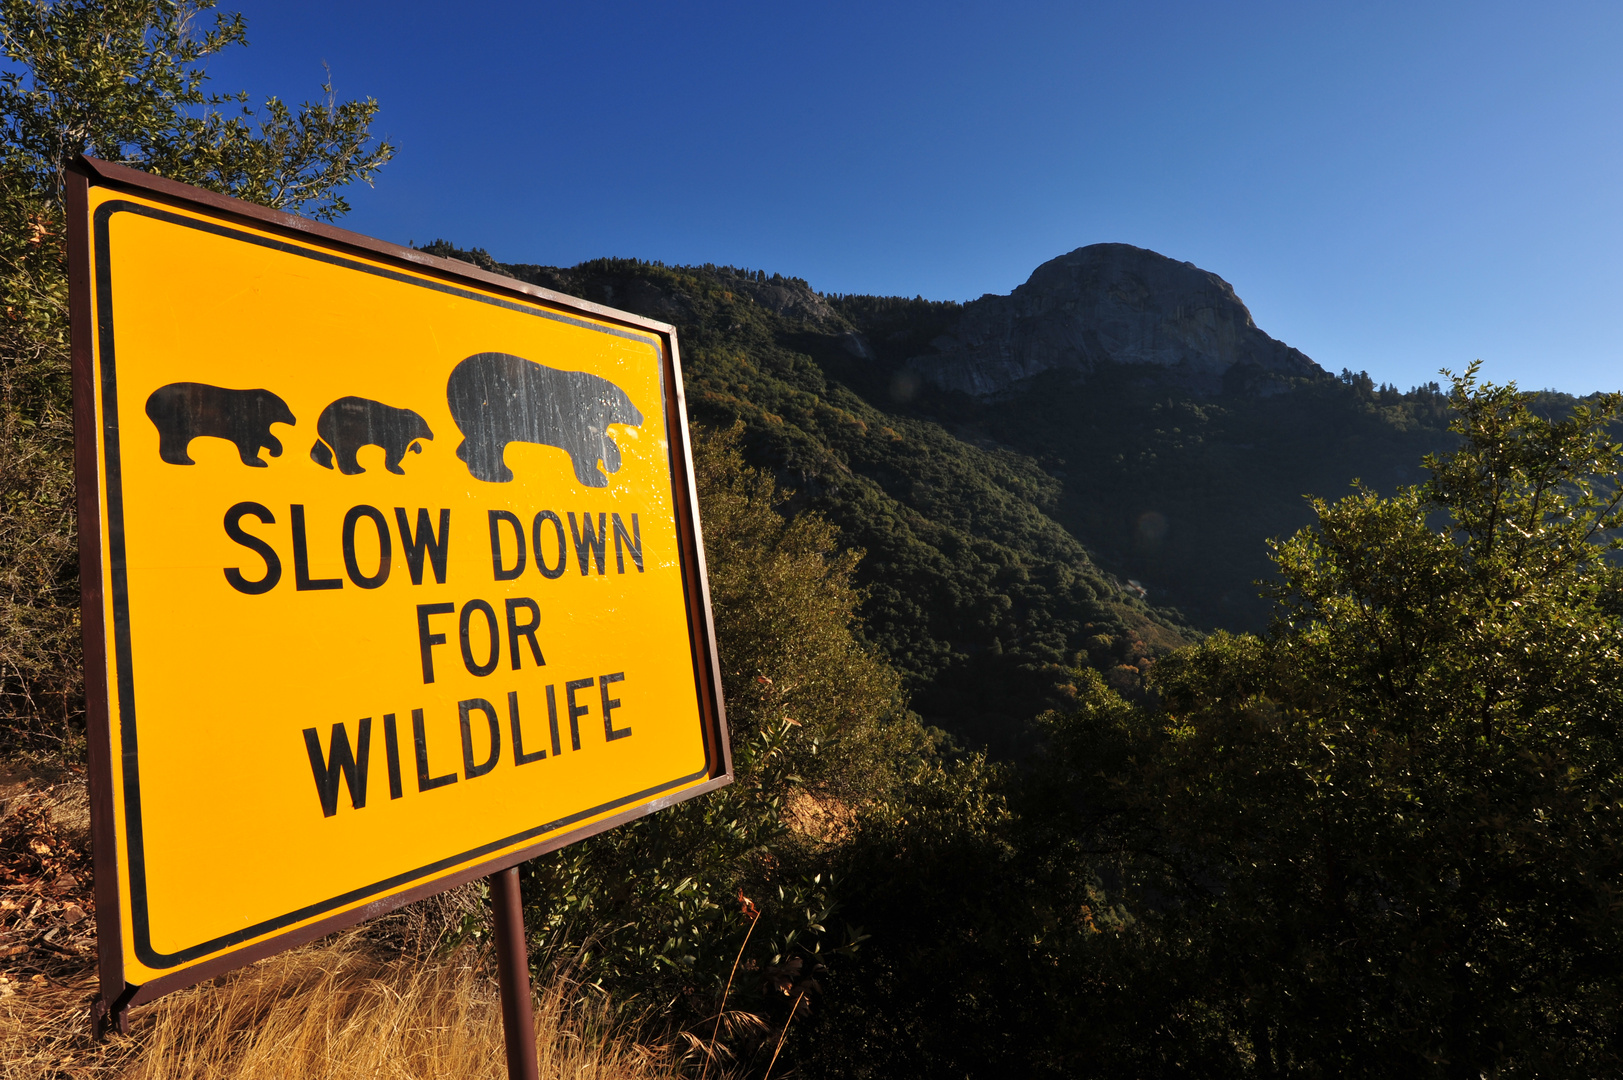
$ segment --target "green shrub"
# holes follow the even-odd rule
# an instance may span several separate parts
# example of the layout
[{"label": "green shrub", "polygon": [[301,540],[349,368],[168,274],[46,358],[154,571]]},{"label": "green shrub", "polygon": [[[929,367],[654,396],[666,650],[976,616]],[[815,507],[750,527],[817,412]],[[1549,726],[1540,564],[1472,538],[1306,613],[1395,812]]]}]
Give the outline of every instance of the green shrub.
[{"label": "green shrub", "polygon": [[541,963],[571,963],[581,975],[641,1004],[673,1009],[676,1020],[691,1024],[713,1015],[739,955],[743,955],[728,1007],[777,1013],[815,987],[829,952],[848,952],[857,938],[834,918],[840,891],[832,859],[862,807],[891,794],[913,764],[932,754],[932,741],[906,706],[898,677],[855,633],[861,595],[850,582],[859,554],[839,549],[834,528],[814,513],[786,517],[778,508],[786,497],[769,475],[744,465],[736,431],[696,432],[695,468],[736,775],[733,785],[528,863],[525,882],[531,931]]}]

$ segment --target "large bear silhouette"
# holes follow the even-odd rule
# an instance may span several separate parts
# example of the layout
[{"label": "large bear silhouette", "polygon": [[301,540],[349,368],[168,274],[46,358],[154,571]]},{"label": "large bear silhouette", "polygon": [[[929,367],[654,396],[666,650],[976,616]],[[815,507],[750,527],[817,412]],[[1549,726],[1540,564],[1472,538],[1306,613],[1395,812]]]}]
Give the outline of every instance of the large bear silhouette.
[{"label": "large bear silhouette", "polygon": [[466,358],[453,369],[446,387],[450,411],[465,439],[455,451],[474,477],[489,482],[507,482],[514,479],[502,456],[509,442],[526,442],[557,447],[569,453],[577,480],[586,487],[607,487],[608,478],[597,466],[600,459],[610,474],[619,470],[621,463],[619,448],[606,431],[608,424],[642,425],[643,417],[620,386],[587,372],[558,370],[506,353],[481,353]]},{"label": "large bear silhouette", "polygon": [[152,392],[144,409],[160,434],[159,455],[164,462],[176,465],[195,465],[187,450],[192,439],[200,437],[218,437],[235,443],[243,463],[253,467],[269,467],[259,456],[260,448],[268,449],[272,457],[280,456],[283,444],[268,430],[273,423],[296,424],[295,417],[283,400],[267,389],[237,390],[199,383],[171,383]]},{"label": "large bear silhouette", "polygon": [[331,402],[321,413],[317,423],[318,439],[310,450],[311,459],[326,468],[332,469],[336,460],[338,470],[345,475],[356,475],[366,471],[357,461],[357,451],[364,445],[377,445],[385,451],[385,467],[393,474],[404,475],[401,462],[408,448],[415,453],[421,453],[420,439],[432,440],[433,435],[422,416],[409,409],[394,407],[378,401],[355,396],[347,396]]}]

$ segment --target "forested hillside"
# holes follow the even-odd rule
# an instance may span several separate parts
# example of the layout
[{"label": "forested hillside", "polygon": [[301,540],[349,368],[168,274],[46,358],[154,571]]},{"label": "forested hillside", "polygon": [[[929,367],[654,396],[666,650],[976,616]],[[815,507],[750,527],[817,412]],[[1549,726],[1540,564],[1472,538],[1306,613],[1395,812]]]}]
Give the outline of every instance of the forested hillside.
[{"label": "forested hillside", "polygon": [[[439,242],[427,248],[547,287],[675,323],[679,329],[691,416],[713,427],[742,423],[749,459],[773,470],[797,495],[791,507],[818,508],[840,527],[842,543],[866,551],[857,578],[867,591],[864,634],[905,674],[915,710],[965,744],[1003,755],[1029,747],[1031,718],[1074,698],[1073,667],[1092,667],[1128,696],[1141,693],[1141,671],[1159,655],[1214,628],[1261,630],[1271,609],[1255,583],[1273,575],[1266,540],[1289,535],[1312,520],[1308,496],[1337,496],[1356,478],[1381,491],[1418,479],[1420,457],[1450,444],[1446,399],[1434,383],[1404,393],[1350,372],[1333,378],[1254,328],[1247,332],[1290,359],[1275,370],[1244,362],[1223,376],[1096,356],[1084,367],[1051,365],[980,396],[932,382],[928,362],[991,298],[968,305],[919,299],[819,295],[804,280],[727,267],[670,267],[631,260],[599,260],[568,269],[495,263],[486,253]],[[1180,271],[1166,288],[1187,287],[1187,267],[1136,249],[1125,249]]]},{"label": "forested hillside", "polygon": [[790,507],[821,510],[840,528],[840,544],[865,551],[857,579],[867,591],[864,632],[906,676],[914,709],[965,744],[1011,754],[1029,745],[1029,720],[1042,711],[1074,700],[1074,664],[1098,666],[1124,692],[1139,693],[1141,664],[1195,637],[1194,628],[1176,612],[1146,604],[1123,581],[1097,564],[1082,543],[1056,520],[1064,487],[1026,455],[997,445],[968,443],[931,417],[884,410],[849,377],[848,366],[870,364],[868,346],[844,317],[801,281],[723,268],[670,268],[628,260],[599,260],[569,270],[497,264],[441,243],[428,250],[481,263],[538,284],[677,324],[690,414],[696,422],[721,429],[741,422],[750,459],[773,470],[796,497]]}]

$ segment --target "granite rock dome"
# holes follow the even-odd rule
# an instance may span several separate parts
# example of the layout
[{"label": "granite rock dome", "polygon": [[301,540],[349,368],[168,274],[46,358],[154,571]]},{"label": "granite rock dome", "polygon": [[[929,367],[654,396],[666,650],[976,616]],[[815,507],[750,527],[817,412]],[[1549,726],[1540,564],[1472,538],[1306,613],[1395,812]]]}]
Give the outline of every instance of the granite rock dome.
[{"label": "granite rock dome", "polygon": [[1323,377],[1323,369],[1302,353],[1260,331],[1232,286],[1215,274],[1131,244],[1103,243],[1083,247],[1043,264],[1008,296],[989,295],[968,304],[954,330],[932,342],[935,353],[910,359],[907,366],[929,383],[980,397],[992,396],[1045,371],[1067,368],[1086,374],[1104,363],[1155,365],[1197,393],[1216,394],[1242,376],[1245,385],[1265,390],[1269,384],[1283,385],[1288,377]]}]

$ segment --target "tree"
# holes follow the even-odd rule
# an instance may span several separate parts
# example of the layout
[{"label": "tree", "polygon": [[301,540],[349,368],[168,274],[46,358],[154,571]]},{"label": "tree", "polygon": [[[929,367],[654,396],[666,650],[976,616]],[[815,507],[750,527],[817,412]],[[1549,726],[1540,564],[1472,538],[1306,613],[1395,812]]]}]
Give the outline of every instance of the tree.
[{"label": "tree", "polygon": [[273,97],[256,113],[244,96],[206,93],[205,60],[227,47],[246,44],[246,27],[240,15],[217,15],[207,31],[197,27],[214,0],[0,0],[0,49],[7,67],[0,75],[0,458],[0,729],[6,742],[76,743],[79,706],[78,588],[73,513],[67,298],[62,199],[66,164],[82,152],[249,200],[330,220],[349,209],[340,189],[355,181],[369,182],[394,149],[370,137],[375,101],[338,102],[327,84],[324,100],[292,108]]},{"label": "tree", "polygon": [[[1452,382],[1459,450],[1427,458],[1430,479],[1386,499],[1362,489],[1336,503],[1314,501],[1318,523],[1274,548],[1283,579],[1275,628],[1262,637],[1218,635],[1154,668],[1164,713],[1132,719],[1132,748],[1108,789],[1153,825],[1157,840],[1141,843],[1140,877],[1163,891],[1142,913],[1158,928],[1160,949],[1195,971],[1188,999],[1221,1015],[1243,1051],[1233,1068],[1260,1076],[1592,1076],[1618,1071],[1623,943],[1623,580],[1616,562],[1622,448],[1613,435],[1623,399],[1600,395],[1559,421],[1538,417],[1515,387],[1478,383],[1476,365]],[[1080,747],[1110,741],[1082,730],[1106,714],[1119,733],[1122,711],[1093,709],[1059,724]]]},{"label": "tree", "polygon": [[296,113],[274,96],[257,115],[244,94],[206,94],[203,60],[231,46],[247,44],[245,20],[238,14],[217,14],[212,29],[199,31],[197,23],[215,0],[0,0],[0,49],[13,68],[0,76],[0,129],[9,181],[26,183],[60,201],[65,165],[80,152],[133,165],[163,176],[280,209],[299,210],[328,221],[349,209],[339,190],[355,180],[369,182],[394,151],[388,143],[373,141],[369,128],[378,108],[375,100],[337,102],[330,82],[322,87],[326,101],[304,103]]},{"label": "tree", "polygon": [[[736,429],[699,433],[694,443],[694,462],[736,780],[732,785],[525,864],[528,924],[546,961],[571,963],[576,976],[609,988],[641,1009],[656,1005],[674,1022],[692,1024],[714,1016],[718,1000],[731,980],[727,1010],[759,1014],[789,1009],[814,990],[821,962],[854,943],[831,918],[839,895],[830,873],[836,852],[862,808],[893,793],[933,747],[906,703],[899,676],[855,634],[861,594],[851,582],[859,554],[838,549],[835,527],[813,511],[790,517],[778,511],[788,497],[769,474],[745,466]],[[745,963],[730,981],[731,966],[742,955]]]}]

